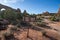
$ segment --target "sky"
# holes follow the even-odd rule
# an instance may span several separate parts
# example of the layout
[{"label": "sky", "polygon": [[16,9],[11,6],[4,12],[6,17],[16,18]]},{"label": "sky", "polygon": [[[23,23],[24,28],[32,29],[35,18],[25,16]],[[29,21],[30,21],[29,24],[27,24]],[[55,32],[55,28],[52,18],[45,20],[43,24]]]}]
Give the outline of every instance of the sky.
[{"label": "sky", "polygon": [[22,12],[25,10],[29,13],[31,14],[35,14],[33,13],[38,14],[39,14],[47,11],[51,13],[59,12],[58,11],[58,10],[60,6],[60,0],[0,0],[0,2],[1,4],[9,6],[16,9],[19,8],[20,8]]}]

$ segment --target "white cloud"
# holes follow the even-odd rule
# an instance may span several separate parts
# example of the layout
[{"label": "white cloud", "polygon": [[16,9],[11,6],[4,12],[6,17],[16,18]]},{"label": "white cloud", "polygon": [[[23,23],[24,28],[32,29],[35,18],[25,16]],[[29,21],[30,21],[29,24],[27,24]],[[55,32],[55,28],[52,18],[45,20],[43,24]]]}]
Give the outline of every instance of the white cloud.
[{"label": "white cloud", "polygon": [[0,3],[3,4],[8,5],[19,2],[23,2],[25,0],[0,0]]},{"label": "white cloud", "polygon": [[5,0],[2,2],[7,3],[16,3],[18,1],[16,0]]}]

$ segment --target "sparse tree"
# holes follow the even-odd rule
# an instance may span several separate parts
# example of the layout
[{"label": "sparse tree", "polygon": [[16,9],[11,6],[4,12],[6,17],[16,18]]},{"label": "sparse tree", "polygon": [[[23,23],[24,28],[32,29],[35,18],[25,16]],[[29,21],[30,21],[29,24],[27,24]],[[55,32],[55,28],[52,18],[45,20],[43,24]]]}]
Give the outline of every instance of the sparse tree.
[{"label": "sparse tree", "polygon": [[16,11],[16,13],[17,11],[20,15],[21,11],[18,7]]},{"label": "sparse tree", "polygon": [[26,10],[24,10],[23,15],[24,16],[28,16],[29,15]]}]

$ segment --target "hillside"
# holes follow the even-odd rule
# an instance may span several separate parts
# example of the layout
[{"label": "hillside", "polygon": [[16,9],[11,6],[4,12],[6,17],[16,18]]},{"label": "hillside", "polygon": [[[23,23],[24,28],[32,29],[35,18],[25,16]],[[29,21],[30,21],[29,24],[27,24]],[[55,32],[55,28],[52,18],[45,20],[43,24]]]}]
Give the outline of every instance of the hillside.
[{"label": "hillside", "polygon": [[[29,14],[25,9],[22,13],[21,11],[18,7],[18,9],[14,9],[10,7],[0,4],[0,9],[4,8],[7,10],[0,11],[0,40],[60,40],[60,15],[58,13],[52,13],[46,12],[42,14]],[[59,16],[56,15],[58,14]]]}]

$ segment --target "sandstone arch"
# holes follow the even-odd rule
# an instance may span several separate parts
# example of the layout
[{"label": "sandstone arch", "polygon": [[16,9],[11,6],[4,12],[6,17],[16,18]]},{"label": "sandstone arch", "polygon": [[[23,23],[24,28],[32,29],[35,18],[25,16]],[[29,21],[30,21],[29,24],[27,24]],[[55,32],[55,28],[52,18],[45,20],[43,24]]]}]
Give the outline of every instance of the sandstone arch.
[{"label": "sandstone arch", "polygon": [[11,7],[0,4],[0,11],[3,7],[5,10],[10,9],[16,11],[16,9],[11,8]]}]

